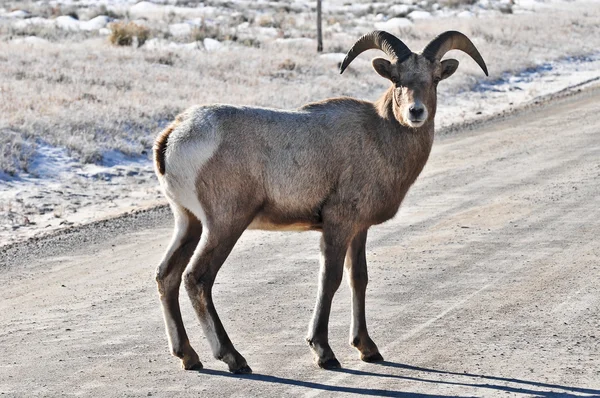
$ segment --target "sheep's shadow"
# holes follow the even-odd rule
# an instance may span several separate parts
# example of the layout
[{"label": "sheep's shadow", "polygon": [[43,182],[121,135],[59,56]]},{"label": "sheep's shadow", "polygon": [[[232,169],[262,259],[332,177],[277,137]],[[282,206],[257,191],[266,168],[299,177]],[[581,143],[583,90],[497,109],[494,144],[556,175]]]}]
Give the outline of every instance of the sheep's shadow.
[{"label": "sheep's shadow", "polygon": [[[372,388],[353,387],[341,385],[335,385],[322,383],[281,377],[254,373],[241,375],[233,374],[224,371],[207,369],[202,369],[197,372],[217,376],[221,376],[239,378],[244,378],[258,381],[303,387],[315,390],[319,390],[331,392],[348,393],[368,396],[410,398],[432,398],[437,397],[446,398],[450,398],[450,396],[435,394],[422,394]],[[346,371],[342,369],[339,369],[334,372]]]},{"label": "sheep's shadow", "polygon": [[[600,389],[583,388],[511,378],[468,373],[462,373],[432,369],[385,361],[377,364],[378,366],[418,372],[424,372],[434,375],[448,375],[471,379],[475,378],[483,382],[470,380],[460,381],[441,380],[407,374],[390,374],[343,368],[332,371],[332,373],[344,373],[357,376],[393,379],[443,385],[467,387],[513,393],[525,394],[548,398],[562,397],[600,396]],[[423,394],[385,389],[353,387],[340,383],[336,385],[261,374],[237,375],[218,370],[202,369],[200,373],[218,376],[241,378],[245,378],[258,381],[296,386],[325,391],[348,393],[370,396],[393,397],[414,397],[418,398],[441,397],[448,397],[440,394]],[[499,382],[517,385],[513,386],[490,382]],[[482,392],[476,396],[486,395]]]}]

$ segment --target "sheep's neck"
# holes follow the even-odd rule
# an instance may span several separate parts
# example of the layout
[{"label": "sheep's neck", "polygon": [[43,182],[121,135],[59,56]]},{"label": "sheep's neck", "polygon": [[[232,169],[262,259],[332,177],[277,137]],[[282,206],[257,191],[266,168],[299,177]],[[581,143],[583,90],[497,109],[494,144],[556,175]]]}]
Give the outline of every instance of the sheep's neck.
[{"label": "sheep's neck", "polygon": [[[422,126],[418,128],[412,128],[404,125],[399,122],[400,118],[398,107],[395,103],[394,96],[394,88],[390,87],[380,99],[374,103],[376,110],[389,127],[390,134],[385,140],[389,145],[381,148],[385,155],[391,162],[398,173],[398,182],[402,198],[422,170],[429,156],[433,142],[434,136],[434,123],[435,109],[433,109],[428,121]],[[405,156],[398,156],[401,154]]]},{"label": "sheep's neck", "polygon": [[383,96],[378,99],[375,103],[376,108],[380,116],[385,119],[389,121],[396,122],[400,124],[401,116],[398,108],[395,103],[394,94],[394,88],[392,85],[384,94]]}]

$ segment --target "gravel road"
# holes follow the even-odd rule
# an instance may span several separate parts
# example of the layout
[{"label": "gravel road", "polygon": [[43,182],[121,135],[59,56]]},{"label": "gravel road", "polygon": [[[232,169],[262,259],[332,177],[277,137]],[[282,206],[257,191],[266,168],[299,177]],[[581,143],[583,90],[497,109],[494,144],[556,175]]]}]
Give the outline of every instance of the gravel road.
[{"label": "gravel road", "polygon": [[352,395],[412,397],[477,396],[600,396],[600,137],[600,89],[596,88],[478,126],[438,136],[429,162],[394,221],[372,228],[367,245],[370,277],[367,300],[367,315],[371,335],[387,361],[379,364],[362,363],[347,341],[350,316],[349,289],[343,284],[334,301],[330,324],[330,342],[344,368],[336,372],[317,369],[304,339],[315,299],[318,264],[318,235],[314,233],[286,233],[246,232],[220,272],[214,291],[215,304],[232,340],[256,373],[248,376],[229,375],[224,364],[214,359],[187,298],[182,296],[182,311],[190,339],[206,369],[202,371],[181,371],[178,359],[169,356],[153,273],[170,237],[172,220],[167,209],[160,208],[93,224],[42,239],[0,248],[0,395],[5,396],[89,396],[100,397],[145,396],[185,397],[194,396],[337,396]]}]

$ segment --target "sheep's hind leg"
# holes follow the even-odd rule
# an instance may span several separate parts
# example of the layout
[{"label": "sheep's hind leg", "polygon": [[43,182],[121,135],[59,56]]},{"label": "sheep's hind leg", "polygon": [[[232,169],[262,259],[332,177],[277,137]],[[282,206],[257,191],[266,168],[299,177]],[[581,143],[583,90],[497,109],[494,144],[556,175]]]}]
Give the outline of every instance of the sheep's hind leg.
[{"label": "sheep's hind leg", "polygon": [[172,354],[181,359],[183,369],[200,369],[202,365],[197,354],[191,346],[182,320],[179,302],[179,291],[182,274],[190,259],[198,243],[202,230],[202,225],[194,216],[185,209],[175,204],[171,204],[175,220],[175,228],[171,242],[161,262],[156,271],[156,278],[167,336]]},{"label": "sheep's hind leg", "polygon": [[351,289],[352,311],[352,318],[350,332],[350,344],[356,348],[360,353],[361,360],[368,362],[384,361],[376,345],[370,337],[367,330],[365,310],[365,296],[368,279],[366,256],[366,248],[367,230],[358,233],[353,239],[347,252],[345,265],[347,269],[347,278]]},{"label": "sheep's hind leg", "polygon": [[251,220],[247,222],[239,223],[232,223],[223,227],[214,227],[206,228],[199,244],[184,274],[184,283],[190,299],[200,321],[205,334],[210,344],[214,357],[225,362],[232,373],[248,373],[252,372],[245,359],[234,347],[221,322],[214,306],[212,296],[212,289],[217,273],[233,248],[236,242]]},{"label": "sheep's hind leg", "polygon": [[318,366],[325,369],[333,369],[341,367],[340,363],[336,358],[328,342],[328,325],[332,301],[335,293],[339,287],[343,276],[343,271],[344,257],[346,252],[349,239],[345,239],[345,235],[341,229],[334,230],[334,229],[325,228],[321,240],[321,261],[317,299],[307,338],[307,341],[314,354]]}]

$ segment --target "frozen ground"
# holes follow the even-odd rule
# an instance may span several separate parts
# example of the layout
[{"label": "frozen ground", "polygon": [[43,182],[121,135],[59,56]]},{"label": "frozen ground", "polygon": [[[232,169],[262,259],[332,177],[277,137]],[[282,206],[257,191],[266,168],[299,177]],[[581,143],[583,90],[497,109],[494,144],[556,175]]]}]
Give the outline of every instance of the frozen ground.
[{"label": "frozen ground", "polygon": [[600,52],[587,56],[562,58],[552,62],[546,62],[534,67],[530,67],[516,74],[506,72],[500,78],[493,80],[483,79],[478,82],[472,90],[459,92],[458,94],[446,95],[440,94],[440,106],[436,116],[437,126],[442,127],[476,118],[480,116],[490,116],[536,100],[541,97],[567,90],[578,88],[587,84],[595,82],[600,79]]},{"label": "frozen ground", "polygon": [[0,217],[4,218],[0,226],[0,242],[4,244],[13,242],[23,238],[32,236],[41,231],[49,231],[112,216],[141,207],[162,203],[150,161],[144,157],[136,158],[124,158],[121,154],[118,162],[108,162],[102,165],[84,164],[69,156],[65,149],[38,144],[36,155],[29,173],[22,173],[17,177],[0,174]]},{"label": "frozen ground", "polygon": [[[130,158],[117,154],[105,157],[104,165],[82,164],[69,156],[66,150],[40,144],[31,172],[21,174],[17,179],[4,175],[0,189],[1,216],[5,220],[0,226],[0,242],[10,243],[38,233],[87,222],[142,207],[147,207],[164,202],[153,173],[151,161],[146,157]],[[534,101],[539,97],[564,90],[582,86],[600,79],[600,53],[592,56],[580,58],[567,58],[526,70],[517,75],[508,75],[495,81],[481,81],[474,91],[466,91],[454,96],[441,95],[437,119],[438,128],[496,114],[508,109]]]},{"label": "frozen ground", "polygon": [[[31,121],[37,111],[21,114],[33,105],[19,103],[19,99],[7,95],[7,103],[15,104],[13,108],[3,109],[6,118],[0,127],[4,152],[10,152],[6,142],[30,154],[27,168],[10,174],[0,171],[0,246],[42,233],[83,223],[164,202],[153,173],[148,151],[155,128],[167,122],[149,111],[152,128],[139,121],[141,128],[108,141],[116,144],[94,147],[95,156],[88,156],[94,163],[87,163],[77,143],[77,129],[58,140],[51,134],[36,132],[37,120]],[[259,52],[269,54],[280,46],[312,46],[314,2],[205,2],[203,7],[175,2],[164,4],[122,1],[104,1],[103,11],[112,16],[94,15],[99,2],[59,2],[51,3],[65,11],[75,9],[81,20],[64,15],[46,15],[39,3],[9,2],[0,11],[0,26],[11,51],[20,43],[26,51],[43,51],[67,51],[61,43],[81,37],[92,44],[108,33],[109,22],[126,15],[169,35],[156,33],[142,48],[146,58],[167,54],[170,58],[158,62],[165,72],[169,62],[207,62],[201,54],[217,50],[220,58],[227,58],[243,52],[242,37],[259,40],[261,48],[250,53],[253,73],[265,68]],[[502,21],[499,28],[503,32],[513,15],[539,13],[549,10],[577,10],[583,2],[543,1],[480,1],[474,3],[459,1],[415,1],[378,3],[334,1],[324,1],[325,37],[330,53],[304,60],[292,51],[289,56],[298,66],[290,71],[283,60],[276,75],[254,77],[251,73],[241,86],[251,91],[233,95],[216,84],[211,92],[210,80],[202,81],[189,98],[165,92],[164,102],[178,101],[176,106],[161,104],[162,114],[171,114],[198,101],[241,102],[267,106],[276,103],[271,94],[255,93],[255,83],[265,91],[296,91],[288,82],[302,85],[297,96],[283,94],[282,107],[300,106],[298,101],[315,100],[346,93],[373,100],[382,92],[383,85],[372,75],[356,87],[338,86],[356,80],[354,75],[337,76],[334,70],[351,40],[370,29],[380,28],[421,41],[415,30],[435,30],[435,26],[469,26],[472,32],[478,28],[467,21]],[[499,55],[489,54],[496,44],[516,48],[523,47],[520,37],[533,27],[527,26],[519,31],[507,31],[506,37],[489,39],[476,37],[476,44],[489,50],[485,53],[492,73],[490,78],[483,80],[466,58],[459,57],[463,65],[453,82],[440,86],[440,103],[436,119],[438,128],[496,114],[533,101],[542,96],[591,82],[600,78],[600,54],[589,50],[594,47],[593,37],[574,49],[553,48],[546,54],[530,52],[515,60],[507,51],[506,62],[499,65]],[[210,31],[216,36],[188,41],[193,28],[214,23],[222,28]],[[48,126],[78,113],[56,103],[57,112],[42,119]],[[98,104],[85,109],[86,115],[105,104],[102,91],[88,91],[79,96],[87,101]],[[144,93],[114,104],[113,109],[121,109],[128,101],[138,105],[149,95]],[[122,128],[121,115],[109,109],[102,123],[118,118],[117,129]],[[27,85],[13,90],[35,97],[36,86]],[[370,67],[358,59],[352,66],[361,73]],[[126,112],[142,114],[152,107],[151,103]],[[226,38],[227,29],[236,29],[237,43]],[[328,68],[326,82],[312,75]],[[50,77],[39,73],[46,82],[64,79],[62,75]],[[124,78],[143,79],[146,71],[140,70],[136,76]],[[7,63],[14,54],[0,53]],[[30,131],[18,120],[27,120]],[[128,53],[120,52],[119,56],[126,60]],[[30,63],[30,59],[24,58],[18,62]],[[142,140],[130,134],[145,135]],[[331,48],[332,43],[341,43],[339,47]],[[585,55],[563,56],[576,53]]]}]

